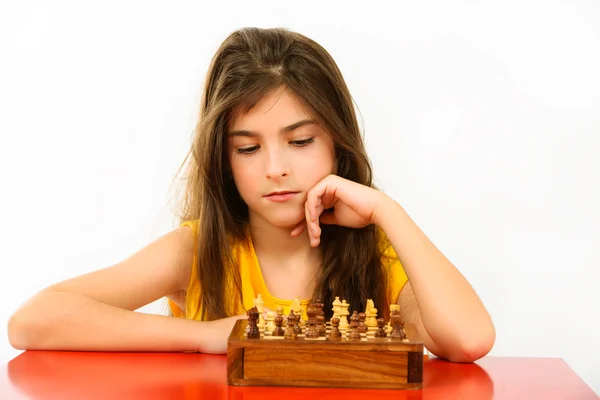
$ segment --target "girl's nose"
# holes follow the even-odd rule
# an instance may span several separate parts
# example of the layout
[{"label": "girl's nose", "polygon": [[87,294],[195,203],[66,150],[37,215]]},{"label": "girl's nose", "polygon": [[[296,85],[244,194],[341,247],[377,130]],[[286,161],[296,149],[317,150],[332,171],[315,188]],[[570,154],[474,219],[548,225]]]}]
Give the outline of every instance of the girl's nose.
[{"label": "girl's nose", "polygon": [[266,170],[267,178],[272,179],[279,179],[288,175],[289,175],[289,167],[286,161],[284,156],[280,152],[276,151],[270,151],[268,155]]}]

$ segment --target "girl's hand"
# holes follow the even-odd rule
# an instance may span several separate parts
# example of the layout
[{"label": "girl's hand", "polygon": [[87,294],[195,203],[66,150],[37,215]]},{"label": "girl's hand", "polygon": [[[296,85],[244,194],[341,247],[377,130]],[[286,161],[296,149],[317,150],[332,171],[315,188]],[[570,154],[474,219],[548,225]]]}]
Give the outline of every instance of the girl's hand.
[{"label": "girl's hand", "polygon": [[308,192],[305,204],[305,212],[306,218],[293,229],[292,236],[299,236],[307,226],[311,244],[314,248],[319,245],[321,232],[320,223],[327,224],[334,224],[354,228],[361,228],[368,225],[377,223],[377,211],[381,204],[389,198],[381,192],[372,188],[343,178],[336,175],[329,175],[318,183]]},{"label": "girl's hand", "polygon": [[202,331],[198,336],[200,342],[197,350],[202,353],[215,354],[223,354],[227,353],[227,343],[229,335],[235,324],[238,320],[248,319],[246,313],[234,316],[211,321],[201,322],[199,326],[202,327]]}]

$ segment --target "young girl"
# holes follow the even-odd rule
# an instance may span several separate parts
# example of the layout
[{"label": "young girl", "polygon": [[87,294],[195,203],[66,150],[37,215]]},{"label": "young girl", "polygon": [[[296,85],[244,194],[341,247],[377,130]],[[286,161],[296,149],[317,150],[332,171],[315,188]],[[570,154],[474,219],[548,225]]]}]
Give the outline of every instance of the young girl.
[{"label": "young girl", "polygon": [[[236,320],[242,318],[260,293],[268,310],[283,306],[287,316],[293,299],[300,297],[305,308],[311,299],[322,299],[327,320],[331,317],[331,305],[336,296],[349,302],[351,311],[364,309],[367,299],[372,299],[379,315],[388,319],[390,304],[399,303],[403,319],[416,325],[429,352],[452,361],[471,362],[489,353],[496,338],[491,318],[473,289],[458,270],[437,250],[397,202],[374,187],[369,159],[366,154],[350,95],[336,63],[322,47],[305,36],[280,29],[249,29],[237,30],[224,41],[214,57],[207,76],[195,138],[187,159],[188,170],[181,226],[116,265],[65,281],[42,290],[16,311],[8,323],[9,342],[17,349],[37,349],[111,351],[196,351],[210,353],[225,353],[228,335]],[[133,311],[162,297],[168,297],[173,316],[145,314]]]}]

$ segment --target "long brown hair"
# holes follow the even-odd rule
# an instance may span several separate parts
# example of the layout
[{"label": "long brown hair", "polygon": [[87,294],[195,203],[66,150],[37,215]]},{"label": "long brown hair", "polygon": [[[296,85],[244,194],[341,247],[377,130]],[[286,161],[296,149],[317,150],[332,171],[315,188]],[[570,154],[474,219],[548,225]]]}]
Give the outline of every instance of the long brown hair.
[{"label": "long brown hair", "polygon": [[[241,278],[232,254],[233,242],[244,243],[247,239],[248,208],[240,196],[230,175],[227,153],[227,127],[233,118],[252,109],[264,96],[279,88],[286,88],[302,102],[331,136],[335,144],[337,163],[337,175],[373,188],[371,165],[366,153],[350,94],[340,71],[330,54],[316,42],[300,34],[283,29],[244,28],[234,32],[221,44],[211,62],[203,91],[200,111],[192,147],[184,163],[189,160],[182,209],[181,222],[199,219],[197,255],[197,273],[201,288],[201,306],[208,320],[226,317],[234,311],[226,305],[241,303]],[[331,304],[336,296],[348,301],[352,310],[364,311],[367,299],[372,299],[379,315],[387,315],[390,301],[388,290],[388,276],[382,262],[382,245],[380,231],[373,225],[360,229],[353,229],[325,224],[322,228],[323,263],[315,284],[313,299],[319,298],[325,305],[324,310],[326,318],[331,318]],[[225,293],[227,282],[237,288],[236,293]]]}]

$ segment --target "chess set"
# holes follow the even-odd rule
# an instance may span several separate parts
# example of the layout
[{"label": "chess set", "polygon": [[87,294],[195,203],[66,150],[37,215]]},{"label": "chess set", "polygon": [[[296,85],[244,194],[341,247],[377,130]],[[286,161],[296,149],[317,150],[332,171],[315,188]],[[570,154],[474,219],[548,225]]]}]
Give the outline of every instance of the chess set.
[{"label": "chess set", "polygon": [[423,343],[414,325],[403,321],[397,304],[391,304],[388,318],[377,317],[377,311],[371,299],[367,301],[366,309],[362,312],[355,310],[350,315],[348,303],[336,297],[332,305],[333,316],[329,321],[325,321],[322,302],[318,299],[310,303],[306,311],[307,319],[303,318],[303,311],[298,298],[292,303],[289,315],[284,316],[282,306],[265,314],[263,298],[259,294],[252,307],[247,313],[249,319],[237,321],[228,338],[227,363],[227,380],[229,385],[248,386],[346,387],[357,388],[406,389],[421,389],[423,382]]}]

